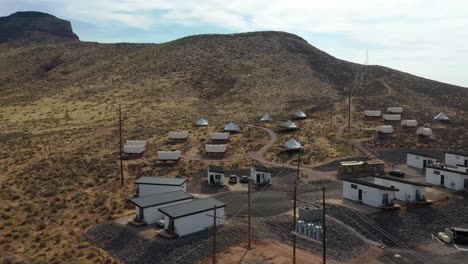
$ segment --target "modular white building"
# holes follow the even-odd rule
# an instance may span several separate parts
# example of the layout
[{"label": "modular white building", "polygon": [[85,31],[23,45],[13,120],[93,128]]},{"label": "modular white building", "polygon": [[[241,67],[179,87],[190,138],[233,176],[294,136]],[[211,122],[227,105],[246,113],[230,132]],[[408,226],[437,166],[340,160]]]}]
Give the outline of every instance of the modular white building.
[{"label": "modular white building", "polygon": [[159,211],[164,215],[165,225],[165,229],[169,232],[177,234],[180,237],[188,235],[197,232],[205,230],[213,226],[215,220],[214,215],[214,209],[216,205],[216,224],[220,225],[224,224],[224,217],[225,213],[223,209],[227,206],[222,202],[214,198],[210,197],[209,198],[193,200],[189,202],[159,208]]},{"label": "modular white building", "polygon": [[138,185],[138,196],[141,197],[175,191],[179,190],[186,191],[186,183],[188,179],[180,177],[181,178],[166,177],[146,176],[142,176],[134,183]]},{"label": "modular white building", "polygon": [[227,144],[205,144],[205,150],[207,154],[222,154],[226,152],[227,148]]},{"label": "modular white building", "polygon": [[271,177],[272,171],[266,167],[262,165],[253,165],[251,168],[251,179],[253,183],[253,184],[262,185],[270,184],[271,182]]},{"label": "modular white building", "polygon": [[365,110],[364,113],[365,116],[368,117],[380,117],[382,115],[382,111],[380,110]]},{"label": "modular white building", "polygon": [[439,163],[439,161],[437,158],[426,155],[408,152],[407,155],[407,160],[406,164],[409,166],[416,168],[423,169],[427,166],[431,166],[434,164]]},{"label": "modular white building", "polygon": [[389,187],[393,187],[399,190],[395,194],[395,198],[402,201],[408,202],[412,202],[425,201],[426,199],[426,188],[432,186],[427,184],[415,182],[399,178],[385,175],[380,175],[378,176],[374,176],[374,183],[377,184]]},{"label": "modular white building", "polygon": [[228,132],[220,132],[222,133],[214,132],[216,133],[211,133],[211,140],[225,141],[229,139],[230,135],[230,133]]},{"label": "modular white building", "polygon": [[384,134],[390,134],[394,132],[393,126],[389,125],[383,125],[376,128],[377,133],[378,132]]},{"label": "modular white building", "polygon": [[343,198],[349,199],[355,201],[361,202],[368,205],[375,207],[383,207],[392,206],[394,202],[395,198],[395,192],[399,191],[397,188],[384,186],[370,182],[354,179],[349,179],[345,178],[343,181]]},{"label": "modular white building", "polygon": [[208,179],[208,184],[211,185],[224,185],[225,172],[223,167],[221,166],[210,165],[209,164],[207,173]]},{"label": "modular white building", "polygon": [[403,107],[388,107],[387,110],[387,112],[391,113],[395,113],[399,114],[403,113]]},{"label": "modular white building", "polygon": [[163,161],[176,161],[180,159],[181,155],[181,151],[157,151],[158,160]]},{"label": "modular white building", "polygon": [[430,167],[426,167],[426,183],[437,185],[451,189],[458,190],[468,189],[468,173],[457,170],[447,168],[446,166],[432,166]]},{"label": "modular white building", "polygon": [[188,138],[188,133],[189,135],[188,131],[181,131],[177,132],[170,132],[169,135],[170,139],[177,140],[183,140]]},{"label": "modular white building", "polygon": [[401,115],[399,114],[383,114],[382,116],[385,121],[400,121],[401,119]]},{"label": "modular white building", "polygon": [[146,141],[136,140],[126,140],[126,142],[123,147],[123,152],[127,154],[141,154],[145,151],[146,147]]},{"label": "modular white building", "polygon": [[181,190],[169,192],[159,194],[146,196],[142,197],[133,197],[128,200],[135,205],[136,209],[136,215],[135,219],[139,221],[143,221],[147,224],[154,224],[165,216],[158,210],[160,207],[164,207],[181,203],[187,202],[192,200],[193,196]]},{"label": "modular white building", "polygon": [[460,153],[446,152],[445,155],[445,164],[451,166],[468,166],[468,154]]},{"label": "modular white building", "polygon": [[418,124],[417,120],[402,120],[401,123],[402,126],[409,127],[416,127]]}]

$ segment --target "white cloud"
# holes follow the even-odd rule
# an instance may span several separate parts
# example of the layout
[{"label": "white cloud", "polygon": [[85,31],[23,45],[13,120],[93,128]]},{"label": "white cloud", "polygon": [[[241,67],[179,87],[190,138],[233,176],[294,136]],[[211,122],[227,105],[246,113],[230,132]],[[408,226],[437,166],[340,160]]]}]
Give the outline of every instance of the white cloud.
[{"label": "white cloud", "polygon": [[[320,0],[244,0],[230,1],[208,0],[88,0],[74,1],[42,0],[41,2],[53,6],[58,15],[68,19],[83,21],[111,29],[117,25],[146,30],[157,29],[172,24],[187,26],[211,25],[234,31],[279,30],[292,32],[302,36],[318,47],[328,51],[335,51],[338,57],[359,62],[363,61],[363,51],[368,47],[371,51],[371,59],[373,63],[391,66],[395,65],[410,69],[412,73],[431,78],[435,72],[439,80],[468,86],[468,78],[462,70],[455,67],[445,67],[452,72],[438,72],[438,65],[467,65],[468,55],[468,2],[460,0],[333,0],[326,1]],[[329,34],[331,39],[336,38],[337,43],[329,43],[327,47],[313,38],[317,34]],[[17,0],[25,4],[33,3],[37,6],[38,0]],[[0,0],[0,6],[8,6],[7,0]],[[420,60],[420,68],[414,60]],[[162,15],[154,15],[157,10]]]}]

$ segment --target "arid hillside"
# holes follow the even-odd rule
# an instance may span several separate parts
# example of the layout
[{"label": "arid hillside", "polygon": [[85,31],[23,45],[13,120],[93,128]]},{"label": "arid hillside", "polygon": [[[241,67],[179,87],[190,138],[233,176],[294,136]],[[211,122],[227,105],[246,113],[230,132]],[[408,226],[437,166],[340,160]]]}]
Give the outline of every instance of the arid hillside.
[{"label": "arid hillside", "polygon": [[[467,150],[466,125],[468,121],[468,89],[428,80],[380,66],[367,66],[362,88],[355,91],[352,132],[342,131],[346,121],[346,95],[364,66],[340,60],[317,49],[298,36],[282,32],[257,32],[227,35],[198,35],[160,44],[132,44],[128,43],[106,44],[80,42],[68,26],[49,16],[28,16],[28,22],[14,22],[25,18],[17,15],[15,19],[0,18],[0,37],[9,31],[11,38],[0,40],[0,248],[5,263],[73,263],[110,263],[114,261],[105,253],[81,240],[82,233],[93,225],[128,213],[129,206],[125,201],[133,192],[133,180],[143,174],[182,175],[189,177],[195,172],[205,170],[206,164],[196,161],[184,161],[173,167],[155,167],[155,150],[177,148],[194,155],[202,151],[210,131],[219,130],[231,120],[240,124],[243,131],[232,140],[230,153],[249,153],[260,148],[268,139],[266,134],[243,125],[255,122],[267,111],[277,123],[269,125],[274,129],[298,110],[304,110],[311,118],[300,122],[298,132],[279,135],[281,142],[296,136],[305,146],[303,161],[309,165],[356,154],[346,141],[350,139],[367,139],[377,146],[390,148],[402,143],[428,148],[449,148]],[[431,142],[403,141],[398,137],[386,140],[369,138],[375,123],[363,122],[361,110],[372,107],[383,110],[388,106],[404,106],[408,116],[426,122],[442,110],[454,120],[449,134],[441,130],[436,138]],[[125,188],[119,186],[118,104],[122,105],[124,121],[124,139],[147,139],[149,147],[142,160],[125,162]],[[168,131],[191,130],[190,143],[178,145],[167,144]],[[192,128],[193,122],[202,117],[208,119],[211,126],[206,130]],[[273,160],[287,160],[276,144],[267,157]],[[251,160],[239,160],[225,165],[246,168]]]}]

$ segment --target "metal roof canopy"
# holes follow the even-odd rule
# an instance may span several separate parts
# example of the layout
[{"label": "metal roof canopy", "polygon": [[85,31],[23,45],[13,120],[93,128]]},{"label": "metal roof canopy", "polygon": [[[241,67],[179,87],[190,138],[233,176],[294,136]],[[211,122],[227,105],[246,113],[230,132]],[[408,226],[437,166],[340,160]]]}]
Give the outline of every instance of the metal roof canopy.
[{"label": "metal roof canopy", "polygon": [[148,176],[144,176],[135,181],[136,184],[158,185],[177,186],[181,186],[189,179],[181,177],[179,178],[168,177]]},{"label": "metal roof canopy", "polygon": [[171,218],[175,219],[196,214],[203,212],[209,211],[214,209],[214,207],[221,208],[226,207],[226,204],[212,197],[207,198],[194,200],[184,203],[169,206],[160,208],[158,210],[165,215]]},{"label": "metal roof canopy", "polygon": [[211,172],[225,173],[224,168],[222,166],[210,165],[209,164],[208,169]]},{"label": "metal roof canopy", "polygon": [[181,190],[176,190],[178,191],[169,192],[141,197],[134,197],[129,199],[130,202],[141,208],[153,207],[154,206],[161,205],[169,203],[174,202],[191,199],[194,197],[190,194]]},{"label": "metal roof canopy", "polygon": [[395,191],[399,191],[399,189],[385,186],[373,183],[360,180],[354,179],[343,178],[342,181],[347,181],[353,183],[362,185],[377,189],[384,190]]}]

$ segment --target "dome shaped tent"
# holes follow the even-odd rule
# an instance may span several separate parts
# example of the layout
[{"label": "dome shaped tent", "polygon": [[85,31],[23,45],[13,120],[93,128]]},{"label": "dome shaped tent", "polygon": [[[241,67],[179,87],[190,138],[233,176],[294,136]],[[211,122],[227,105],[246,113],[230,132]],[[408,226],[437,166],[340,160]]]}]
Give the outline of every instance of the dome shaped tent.
[{"label": "dome shaped tent", "polygon": [[417,135],[424,136],[431,136],[432,134],[432,129],[427,127],[419,127],[417,131],[416,130]]},{"label": "dome shaped tent", "polygon": [[449,119],[445,113],[442,112],[438,114],[434,119],[434,120],[445,121],[449,121]]},{"label": "dome shaped tent", "polygon": [[303,119],[307,118],[307,115],[302,111],[298,111],[294,113],[295,118],[298,119]]},{"label": "dome shaped tent", "polygon": [[195,122],[196,127],[197,126],[208,126],[208,121],[202,118],[198,120]]},{"label": "dome shaped tent", "polygon": [[380,117],[382,113],[382,111],[378,110],[365,110],[364,113],[365,116],[370,117]]}]

